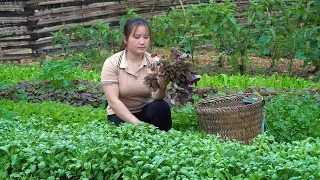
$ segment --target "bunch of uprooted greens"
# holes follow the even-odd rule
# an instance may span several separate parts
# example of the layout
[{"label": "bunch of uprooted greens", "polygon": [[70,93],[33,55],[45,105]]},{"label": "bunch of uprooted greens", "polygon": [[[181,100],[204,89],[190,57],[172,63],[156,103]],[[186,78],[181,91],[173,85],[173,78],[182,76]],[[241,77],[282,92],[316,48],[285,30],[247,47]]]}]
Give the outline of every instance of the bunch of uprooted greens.
[{"label": "bunch of uprooted greens", "polygon": [[[167,82],[171,82],[171,86],[168,88],[167,95],[167,100],[173,104],[176,104],[177,101],[181,104],[185,104],[187,102],[194,102],[192,97],[194,92],[194,88],[193,84],[194,84],[199,80],[201,76],[197,74],[197,72],[189,61],[189,55],[182,53],[181,55],[177,49],[173,49],[169,59],[164,57],[152,64],[150,69],[156,72],[145,77],[144,81],[145,85],[154,91],[160,87],[157,81],[157,77],[161,77]],[[153,58],[158,55],[154,54],[152,56]]]}]

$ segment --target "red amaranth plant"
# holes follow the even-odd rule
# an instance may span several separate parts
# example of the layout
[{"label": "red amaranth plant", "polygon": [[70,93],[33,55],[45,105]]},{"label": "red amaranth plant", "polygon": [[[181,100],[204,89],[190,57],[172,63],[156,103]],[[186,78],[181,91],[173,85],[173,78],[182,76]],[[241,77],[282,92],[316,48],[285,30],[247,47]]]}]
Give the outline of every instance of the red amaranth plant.
[{"label": "red amaranth plant", "polygon": [[[185,104],[187,102],[193,102],[193,85],[199,80],[201,76],[197,74],[197,71],[193,69],[193,65],[189,62],[189,58],[187,54],[179,54],[178,49],[173,49],[169,59],[163,58],[151,65],[151,69],[156,73],[149,75],[145,77],[144,82],[146,86],[155,91],[159,88],[159,84],[157,82],[157,76],[161,77],[167,82],[172,82],[171,86],[167,91],[167,99],[170,103],[175,104],[178,102],[181,104]],[[152,56],[153,58],[158,55],[154,54]]]}]

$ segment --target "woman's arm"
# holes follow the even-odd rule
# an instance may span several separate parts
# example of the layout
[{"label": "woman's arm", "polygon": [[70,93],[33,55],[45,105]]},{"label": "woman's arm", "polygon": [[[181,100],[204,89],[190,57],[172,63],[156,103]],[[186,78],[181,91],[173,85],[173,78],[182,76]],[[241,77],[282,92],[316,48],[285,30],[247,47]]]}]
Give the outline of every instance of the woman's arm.
[{"label": "woman's arm", "polygon": [[108,104],[119,118],[129,123],[133,124],[137,124],[141,121],[134,116],[128,109],[119,99],[119,88],[118,84],[112,84],[114,85],[103,86],[103,89],[107,99]]},{"label": "woman's arm", "polygon": [[155,93],[154,92],[153,99],[156,100],[163,100],[165,98],[166,94],[166,90],[168,83],[163,80],[163,78],[161,78],[157,77],[157,81],[159,85],[159,87]]}]

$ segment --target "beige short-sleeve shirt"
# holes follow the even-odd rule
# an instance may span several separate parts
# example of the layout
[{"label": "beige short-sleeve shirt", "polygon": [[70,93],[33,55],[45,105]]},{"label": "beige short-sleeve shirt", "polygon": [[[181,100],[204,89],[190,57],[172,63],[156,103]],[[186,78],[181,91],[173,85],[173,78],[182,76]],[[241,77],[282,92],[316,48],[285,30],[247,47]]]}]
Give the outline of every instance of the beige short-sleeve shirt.
[{"label": "beige short-sleeve shirt", "polygon": [[[146,75],[154,73],[150,70],[150,65],[155,62],[149,53],[145,53],[141,65],[136,73],[131,70],[128,66],[126,55],[126,50],[114,54],[105,61],[102,69],[101,78],[101,82],[102,86],[113,85],[115,84],[119,86],[119,99],[129,110],[132,113],[140,112],[144,106],[153,101],[152,96],[152,92],[143,82]],[[108,104],[107,110],[107,114],[110,115],[115,114],[111,107]]]}]

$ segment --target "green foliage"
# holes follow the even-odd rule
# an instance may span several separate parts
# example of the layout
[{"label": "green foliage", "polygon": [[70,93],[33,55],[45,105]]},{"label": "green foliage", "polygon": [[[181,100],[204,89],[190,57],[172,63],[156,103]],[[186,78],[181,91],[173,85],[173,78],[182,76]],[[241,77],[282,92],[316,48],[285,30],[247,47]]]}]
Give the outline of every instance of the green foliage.
[{"label": "green foliage", "polygon": [[56,89],[60,89],[63,87],[72,87],[75,85],[70,81],[73,80],[78,80],[80,77],[80,67],[78,62],[71,61],[65,60],[55,60],[51,61],[45,61],[41,66],[41,67],[35,76],[35,79],[38,80],[46,81],[50,80],[51,82],[52,88]]},{"label": "green foliage", "polygon": [[[305,59],[305,64],[312,62],[317,67],[317,63],[320,61],[318,47],[319,32],[313,30],[319,27],[319,25],[316,19],[319,15],[319,3],[315,1],[311,1],[307,3],[305,1],[287,2],[283,0],[262,0],[260,1],[251,1],[251,5],[258,10],[260,22],[264,22],[262,30],[263,32],[256,44],[261,53],[272,56],[272,63],[270,67],[273,68],[280,57],[286,57],[290,59],[289,66],[289,74],[291,70],[293,58]],[[313,43],[312,47],[310,48],[310,43]],[[263,12],[269,12],[264,14]]]},{"label": "green foliage", "polygon": [[79,67],[80,67],[78,62],[74,62],[66,60],[54,60],[52,61],[44,61],[39,70],[37,74],[36,79],[43,80],[63,80],[65,79],[70,80],[74,80],[79,78],[80,74]]},{"label": "green foliage", "polygon": [[[71,60],[83,62],[88,63],[99,62],[103,61],[111,55],[110,51],[117,52],[115,51],[120,51],[122,40],[123,42],[123,36],[122,31],[116,28],[110,28],[109,23],[95,23],[90,27],[86,27],[80,24],[68,26],[66,30],[60,30],[56,32],[52,33],[53,37],[52,42],[53,46],[60,46],[64,52],[68,52],[66,57],[71,58]],[[129,9],[126,16],[125,14],[120,21],[120,29],[122,29],[124,24],[128,18],[134,17],[138,17],[138,14],[134,12],[136,9]],[[74,49],[70,44],[79,43],[78,49]],[[85,46],[81,48],[81,46]]]},{"label": "green foliage", "polygon": [[[16,102],[23,100],[30,102],[55,101],[73,105],[74,106],[90,105],[94,107],[100,107],[105,108],[107,104],[103,91],[97,86],[100,81],[100,74],[92,71],[81,70],[81,67],[74,62],[63,60],[56,60],[52,61],[47,61],[43,63],[41,67],[29,67],[7,66],[0,66],[2,69],[0,77],[9,78],[0,83],[0,99],[4,98],[13,100]],[[35,81],[27,79],[38,79]],[[88,79],[91,81],[86,81]]]},{"label": "green foliage", "polygon": [[260,75],[254,77],[250,77],[246,75],[244,76],[239,75],[237,76],[228,76],[224,74],[222,74],[215,76],[211,76],[203,75],[201,79],[197,82],[197,87],[204,88],[209,87],[207,86],[216,87],[224,87],[224,86],[232,88],[236,88],[245,89],[250,87],[251,86],[259,87],[276,88],[289,88],[287,89],[293,88],[297,89],[310,88],[315,88],[320,89],[320,83],[314,83],[310,80],[305,80],[301,78],[294,78],[284,75],[274,74],[271,76],[267,78]]},{"label": "green foliage", "polygon": [[70,49],[68,47],[69,44],[73,42],[72,41],[69,36],[65,33],[64,32],[61,28],[60,30],[56,32],[52,32],[51,34],[53,35],[52,42],[54,48],[56,45],[60,45],[61,49],[65,52],[70,52]]},{"label": "green foliage", "polygon": [[[242,145],[236,142],[227,141],[223,143],[221,139],[214,135],[208,135],[191,131],[181,132],[173,129],[168,132],[155,130],[154,126],[143,123],[138,125],[123,124],[119,127],[103,122],[102,113],[106,113],[102,109],[96,110],[83,108],[75,109],[62,105],[58,109],[56,104],[43,103],[32,106],[28,104],[21,104],[19,108],[11,108],[15,104],[1,100],[0,107],[0,113],[7,110],[22,116],[11,115],[0,119],[0,156],[0,170],[2,179],[14,178],[18,179],[45,178],[54,179],[58,178],[65,179],[117,179],[208,179],[212,178],[229,179],[304,179],[311,178],[320,179],[318,171],[319,151],[320,140],[311,138],[291,143],[277,143],[270,137],[264,135],[259,137],[250,145]],[[61,116],[55,116],[59,112]],[[37,113],[27,113],[32,111]],[[24,111],[20,111],[21,107]]]},{"label": "green foliage", "polygon": [[[190,4],[184,9],[186,10],[173,8],[169,15],[156,16],[151,20],[154,28],[153,32],[156,37],[154,41],[156,45],[168,47],[177,45],[181,45],[185,50],[193,54],[195,47],[211,40],[218,51],[225,53],[229,55],[229,64],[232,65],[234,72],[246,73],[246,68],[250,63],[247,57],[247,51],[257,49],[259,53],[272,57],[272,61],[271,68],[273,68],[278,60],[282,57],[290,58],[288,71],[291,75],[292,69],[293,58],[305,59],[306,63],[311,62],[317,67],[319,67],[319,53],[318,32],[319,25],[315,17],[319,14],[319,3],[312,1],[308,3],[304,1],[291,2],[287,2],[283,0],[262,0],[260,1],[250,1],[250,7],[245,11],[238,8],[236,3],[228,1],[219,4],[213,1],[208,3]],[[235,17],[235,12],[240,12],[243,18],[239,22]]]},{"label": "green foliage", "polygon": [[226,86],[222,87],[215,87],[217,88],[212,87],[200,88],[196,88],[194,92],[195,96],[194,98],[196,102],[204,99],[208,99],[212,97],[229,95],[234,94],[238,94],[251,93],[263,96],[265,100],[269,100],[277,96],[282,94],[299,95],[304,95],[308,94],[313,95],[319,95],[320,90],[316,88],[306,88],[298,90],[291,88],[270,88],[255,86],[251,86],[247,88],[243,89],[244,88],[230,88]]},{"label": "green foliage", "polygon": [[[40,77],[36,78],[36,76],[40,76],[41,73],[45,73],[46,71],[47,70],[52,70],[54,71],[49,73],[52,75],[56,73],[61,75],[56,75],[56,81],[57,79],[58,78],[63,79],[64,76],[65,78],[66,73],[60,71],[66,68],[70,70],[67,71],[67,75],[69,73],[68,77],[74,77],[69,79],[73,79],[78,78],[81,80],[89,80],[95,83],[99,83],[100,81],[101,75],[99,72],[83,70],[82,71],[81,66],[74,62],[74,63],[67,64],[67,60],[63,60],[60,62],[61,60],[56,60],[58,61],[53,60],[55,61],[54,66],[55,67],[46,67],[49,66],[50,62],[47,62],[46,66],[44,64],[39,67],[40,66],[20,66],[4,65],[0,65],[0,82],[4,83],[11,83],[15,84],[21,81],[25,81],[38,79],[45,78],[42,80],[50,80],[49,75],[45,75],[45,77]],[[62,69],[59,68],[59,66],[63,66],[65,63],[67,67],[61,67]],[[79,65],[74,68],[74,69],[71,70],[69,69],[75,66],[72,65]],[[47,78],[49,79],[44,79]]]},{"label": "green foliage", "polygon": [[68,86],[64,86],[60,88],[51,88],[56,84],[52,84],[52,81],[38,82],[40,81],[22,81],[17,84],[5,84],[0,87],[0,99],[4,98],[14,100],[15,102],[22,101],[33,102],[54,101],[72,105],[77,107],[80,106],[89,105],[95,108],[101,107],[102,108],[106,108],[107,102],[104,94],[100,87],[96,85],[89,81],[79,80],[69,81],[69,83],[74,85],[72,87]]},{"label": "green foliage", "polygon": [[91,106],[72,107],[72,106],[51,101],[45,101],[38,103],[30,103],[23,101],[16,103],[10,100],[1,99],[0,102],[1,106],[0,107],[0,117],[6,117],[9,119],[16,117],[14,116],[19,116],[21,120],[27,123],[31,119],[36,119],[41,120],[50,125],[71,125],[74,123],[82,123],[88,120],[93,120],[97,121],[102,122],[106,121],[106,114],[104,110],[100,108],[94,108]]},{"label": "green foliage", "polygon": [[[264,0],[256,2],[251,1],[251,8],[257,8],[257,14],[260,21],[264,22],[264,24],[259,23],[259,25],[262,29],[261,30],[262,33],[256,45],[260,51],[265,55],[272,56],[272,61],[271,68],[273,68],[278,60],[281,58],[281,54],[283,46],[286,41],[285,37],[283,36],[285,32],[279,19],[281,17],[279,13],[288,6],[281,0],[272,1],[268,0]],[[267,14],[263,13],[267,10],[270,12]],[[286,6],[283,9],[282,6]]]},{"label": "green foliage", "polygon": [[[63,48],[66,53],[67,51],[67,57],[71,57],[74,61],[75,60],[88,63],[105,61],[104,60],[111,55],[110,54],[103,51],[109,52],[112,48],[112,51],[119,50],[121,42],[123,37],[121,33],[116,29],[110,30],[109,24],[103,23],[96,23],[90,27],[86,27],[82,25],[76,25],[68,26],[65,31],[60,30],[60,31],[53,33],[53,37],[52,42],[54,46],[59,45]],[[79,52],[69,46],[73,42],[77,42],[75,43],[83,44],[84,48]],[[115,47],[118,46],[118,48]]]},{"label": "green foliage", "polygon": [[151,22],[152,28],[153,41],[151,42],[155,45],[153,46],[162,47],[169,47],[173,44],[178,44],[177,37],[179,36],[178,34],[177,27],[172,25],[172,21],[163,14],[164,15],[158,16],[154,16]]},{"label": "green foliage", "polygon": [[119,22],[120,28],[122,31],[127,20],[131,18],[136,18],[141,16],[134,11],[137,11],[137,9],[133,8],[128,8],[127,10],[127,14],[121,17],[120,21]]},{"label": "green foliage", "polygon": [[[121,50],[121,43],[123,40],[123,36],[122,32],[116,29],[114,29],[110,31],[109,34],[111,40],[112,46],[112,50],[113,52],[117,52]],[[116,49],[117,44],[118,46]]]},{"label": "green foliage", "polygon": [[[248,49],[252,47],[258,35],[252,32],[253,31],[252,24],[254,24],[256,20],[255,15],[255,9],[250,8],[245,12],[243,13],[248,20],[248,25],[242,22],[238,22],[235,16],[235,12],[240,10],[235,3],[230,3],[230,1],[224,1],[224,6],[229,7],[228,9],[223,8],[224,12],[221,9],[217,11],[220,13],[228,16],[218,16],[224,18],[216,21],[215,28],[216,26],[220,27],[214,32],[219,35],[219,41],[224,41],[219,43],[226,47],[225,48],[224,51],[230,56],[229,60],[229,64],[233,67],[233,72],[240,72],[243,76],[243,74],[247,73],[247,68],[249,64],[247,57],[247,53]],[[254,31],[259,31],[258,27],[255,27]]]},{"label": "green foliage", "polygon": [[193,54],[197,45],[201,45],[209,40],[214,44],[219,51],[225,52],[231,56],[230,59],[235,71],[244,74],[246,65],[248,67],[248,62],[246,55],[247,50],[252,47],[258,36],[252,32],[251,24],[255,22],[255,17],[250,17],[253,13],[254,9],[250,9],[244,14],[251,20],[249,28],[245,26],[242,22],[237,22],[235,15],[237,8],[236,4],[229,1],[224,1],[221,5],[213,1],[209,3],[202,3],[195,5],[194,4],[188,5],[185,11],[173,8],[169,16],[165,17],[158,17],[153,20],[155,29],[154,32],[159,39],[155,39],[155,43],[162,46],[168,45],[172,46],[172,42],[182,46],[186,52],[190,52],[193,60]]},{"label": "green foliage", "polygon": [[[207,3],[193,4],[188,5],[185,10],[174,8],[172,8],[170,14],[166,17],[163,13],[162,16],[155,16],[152,21],[153,29],[154,27],[153,33],[156,37],[154,40],[155,45],[167,47],[178,46],[182,47],[184,52],[191,52],[191,60],[194,65],[194,60],[193,56],[195,52],[195,47],[201,45],[209,39],[215,36],[215,31],[212,30],[212,28],[216,28],[220,26],[220,24],[215,23],[216,18],[221,16],[214,17],[218,13],[212,11],[220,9],[222,8],[212,2],[208,4]],[[232,10],[231,7],[226,5],[223,12],[219,15],[224,15],[218,21],[231,14],[226,13],[227,11],[232,12],[235,6],[234,5]]]},{"label": "green foliage", "polygon": [[306,65],[310,62],[316,67],[315,71],[319,71],[320,67],[320,26],[317,27],[306,29],[304,36],[302,37],[305,41],[305,43],[300,46],[301,48],[299,52],[296,54],[301,55],[300,58],[305,60],[304,63],[304,65]]},{"label": "green foliage", "polygon": [[187,103],[186,105],[180,108],[174,107],[173,106],[172,112],[173,126],[175,130],[186,132],[184,131],[193,131],[198,132],[200,131],[200,127],[199,122],[197,119],[197,114],[195,110],[194,105],[191,103]]},{"label": "green foliage", "polygon": [[266,115],[265,117],[269,126],[271,135],[275,136],[277,141],[284,142],[284,141],[289,142],[296,140],[301,140],[305,139],[309,137],[320,137],[320,96],[304,95],[300,96],[284,95],[279,96],[275,97],[270,103],[266,104],[265,109]]},{"label": "green foliage", "polygon": [[34,79],[36,73],[39,69],[39,67],[37,66],[23,66],[7,65],[1,64],[0,67],[0,82],[3,83],[16,83],[23,80],[30,80]]}]

